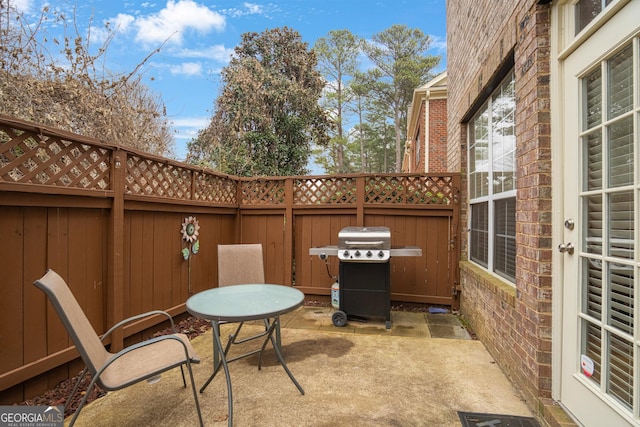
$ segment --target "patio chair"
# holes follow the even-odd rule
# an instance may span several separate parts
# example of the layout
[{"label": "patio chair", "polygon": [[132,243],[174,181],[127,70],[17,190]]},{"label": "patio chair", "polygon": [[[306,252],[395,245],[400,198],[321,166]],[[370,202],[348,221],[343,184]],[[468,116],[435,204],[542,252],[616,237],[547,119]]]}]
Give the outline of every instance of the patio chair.
[{"label": "patio chair", "polygon": [[[227,245],[218,245],[218,286],[226,286],[242,284],[264,284],[265,280],[262,244],[229,244]],[[232,344],[239,344],[266,336],[270,325],[269,320],[265,319],[265,331],[261,333],[240,339],[238,337],[243,324],[242,322],[238,324],[236,331],[230,335],[225,350],[225,355]],[[275,333],[277,342],[280,344],[280,326],[276,325]]]},{"label": "patio chair", "polygon": [[181,368],[183,387],[187,387],[183,366],[186,365],[189,375],[200,426],[204,426],[191,365],[200,361],[186,335],[178,333],[156,337],[127,347],[115,354],[108,351],[102,343],[112,332],[130,321],[153,315],[166,315],[175,329],[171,316],[166,312],[157,310],[131,317],[118,323],[108,330],[101,339],[97,334],[65,281],[54,271],[50,269],[33,284],[45,292],[68,332],[86,365],[68,400],[70,402],[86,372],[91,372],[92,379],[69,425],[73,426],[93,387],[97,384],[105,390],[110,391],[118,390],[145,380],[152,382],[162,373],[177,367]]}]

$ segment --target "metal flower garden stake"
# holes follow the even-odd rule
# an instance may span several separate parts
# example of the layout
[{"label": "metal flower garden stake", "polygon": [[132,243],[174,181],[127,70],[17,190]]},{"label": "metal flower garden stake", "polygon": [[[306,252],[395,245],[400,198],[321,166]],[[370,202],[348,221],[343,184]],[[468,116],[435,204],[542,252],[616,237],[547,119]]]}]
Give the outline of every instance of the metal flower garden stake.
[{"label": "metal flower garden stake", "polygon": [[200,226],[196,218],[189,215],[182,224],[181,231],[182,239],[186,241],[188,246],[181,250],[183,257],[188,263],[188,293],[192,294],[191,287],[190,275],[191,265],[191,257],[199,252],[199,248],[200,244],[198,239]]}]

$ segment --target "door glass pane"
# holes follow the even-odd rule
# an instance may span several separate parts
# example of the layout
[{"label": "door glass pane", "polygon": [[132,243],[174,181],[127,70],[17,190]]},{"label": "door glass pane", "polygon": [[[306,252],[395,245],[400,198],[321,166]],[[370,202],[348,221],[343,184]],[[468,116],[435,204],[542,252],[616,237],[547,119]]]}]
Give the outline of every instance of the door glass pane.
[{"label": "door glass pane", "polygon": [[589,74],[583,79],[584,95],[586,102],[586,108],[584,112],[585,116],[585,130],[590,129],[602,123],[602,76],[601,69],[597,68]]},{"label": "door glass pane", "polygon": [[590,379],[599,385],[601,381],[601,374],[602,370],[601,365],[601,329],[598,327],[583,319],[582,322],[582,328],[584,336],[582,342],[581,353],[589,357],[594,363],[594,371]]},{"label": "door glass pane", "polygon": [[595,190],[602,189],[602,165],[602,139],[601,132],[598,130],[584,137],[586,146],[584,151],[586,156],[585,168],[586,186],[586,190]]},{"label": "door glass pane", "polygon": [[629,409],[632,409],[633,399],[633,344],[613,334],[608,333],[609,337],[608,348],[608,355],[610,367],[608,378],[607,389],[608,393],[614,397]]},{"label": "door glass pane", "polygon": [[608,117],[611,119],[631,110],[633,106],[633,56],[632,45],[630,44],[622,51],[608,61],[608,87],[607,91],[608,109]]},{"label": "door glass pane", "polygon": [[583,290],[584,300],[584,305],[583,312],[597,320],[600,320],[602,316],[602,276],[602,262],[598,259],[592,259],[586,258],[583,260],[585,275],[584,273],[586,289]]},{"label": "door glass pane", "polygon": [[633,312],[634,306],[634,291],[633,287],[634,275],[632,266],[613,263],[609,263],[609,299],[610,303],[609,318],[608,324],[628,334],[633,334],[633,324],[634,316]]},{"label": "door glass pane", "polygon": [[608,129],[609,147],[609,184],[609,188],[633,184],[633,169],[634,165],[633,158],[633,121],[631,115],[616,122]]},{"label": "door glass pane", "polygon": [[602,208],[602,196],[600,195],[586,197],[585,202],[585,215],[586,225],[583,229],[586,235],[586,251],[592,254],[602,254],[602,217],[603,213]]},{"label": "door glass pane", "polygon": [[633,191],[625,191],[618,193],[614,193],[609,196],[608,216],[609,220],[607,221],[608,231],[608,255],[620,258],[633,259],[634,255],[634,216]]}]

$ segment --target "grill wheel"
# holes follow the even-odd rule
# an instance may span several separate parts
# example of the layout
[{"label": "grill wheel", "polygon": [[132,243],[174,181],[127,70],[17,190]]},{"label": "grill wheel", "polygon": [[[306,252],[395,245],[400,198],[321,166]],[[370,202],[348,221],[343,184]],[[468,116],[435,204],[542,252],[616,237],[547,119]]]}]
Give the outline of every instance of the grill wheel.
[{"label": "grill wheel", "polygon": [[332,322],[334,326],[339,327],[344,327],[347,323],[347,315],[344,311],[340,310],[333,312],[332,318]]}]

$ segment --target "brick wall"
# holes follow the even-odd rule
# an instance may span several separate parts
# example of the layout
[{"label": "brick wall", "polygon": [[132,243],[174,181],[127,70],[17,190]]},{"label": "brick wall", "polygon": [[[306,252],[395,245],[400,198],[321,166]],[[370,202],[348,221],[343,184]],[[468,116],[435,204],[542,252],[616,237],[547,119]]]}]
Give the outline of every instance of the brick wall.
[{"label": "brick wall", "polygon": [[551,395],[551,164],[549,93],[549,5],[539,5],[533,0],[519,1],[460,0],[447,3],[448,110],[447,157],[450,171],[461,171],[465,180],[467,157],[466,121],[500,81],[496,73],[513,58],[516,90],[516,142],[517,181],[516,216],[516,287],[467,260],[467,186],[463,181],[461,224],[463,228],[461,246],[461,311],[469,320],[483,342],[532,408],[544,412],[544,404],[549,403]]},{"label": "brick wall", "polygon": [[[447,164],[447,99],[429,99],[429,116],[428,120],[429,124],[429,161],[428,170],[420,169],[421,171],[431,173],[439,173],[448,171]],[[420,165],[424,168],[424,154]]]}]

